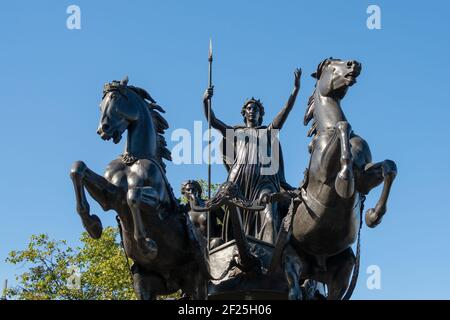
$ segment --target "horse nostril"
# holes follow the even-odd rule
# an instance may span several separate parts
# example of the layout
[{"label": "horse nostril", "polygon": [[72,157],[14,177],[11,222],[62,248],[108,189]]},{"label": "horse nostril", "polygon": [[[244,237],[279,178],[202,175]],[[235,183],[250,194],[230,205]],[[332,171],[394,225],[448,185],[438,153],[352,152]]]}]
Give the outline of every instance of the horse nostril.
[{"label": "horse nostril", "polygon": [[108,129],[111,127],[107,124],[103,124],[102,126],[102,130],[103,132],[108,131]]},{"label": "horse nostril", "polygon": [[348,61],[347,64],[348,67],[352,67],[354,63],[354,61]]}]

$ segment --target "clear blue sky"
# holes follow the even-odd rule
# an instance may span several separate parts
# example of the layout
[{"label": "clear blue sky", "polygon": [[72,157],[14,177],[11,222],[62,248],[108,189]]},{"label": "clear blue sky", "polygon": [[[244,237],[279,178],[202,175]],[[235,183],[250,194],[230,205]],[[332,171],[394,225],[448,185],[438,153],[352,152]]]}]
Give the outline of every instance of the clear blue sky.
[{"label": "clear blue sky", "polygon": [[[281,133],[287,180],[297,186],[308,159],[306,129],[301,122],[307,100],[315,84],[309,75],[323,58],[331,56],[362,61],[363,73],[342,104],[354,130],[369,142],[376,162],[390,157],[397,162],[399,171],[385,219],[377,229],[364,228],[362,235],[362,259],[361,276],[354,295],[356,299],[450,299],[450,255],[449,168],[450,113],[449,108],[449,22],[450,4],[446,1],[229,1],[32,1],[2,2],[0,9],[0,93],[2,110],[0,208],[0,279],[13,279],[13,274],[25,271],[3,263],[8,252],[25,246],[31,234],[42,233],[77,244],[82,227],[75,210],[75,199],[69,175],[70,166],[76,160],[83,160],[96,172],[102,173],[107,163],[121,153],[123,146],[104,142],[96,135],[102,86],[106,82],[129,75],[131,84],[146,88],[167,111],[169,147],[171,130],[178,128],[192,129],[194,120],[203,120],[201,97],[207,83],[207,55],[209,36],[213,38],[215,55],[214,70],[215,95],[213,103],[217,116],[232,125],[241,122],[240,107],[245,99],[252,96],[260,98],[266,106],[265,122],[269,122],[284,103],[292,89],[294,68],[301,66],[304,71],[302,87],[297,103]],[[177,195],[181,181],[190,178],[205,178],[206,165],[167,165],[168,177]],[[369,4],[378,4],[382,11],[382,30],[366,29],[366,9]],[[71,3],[81,6],[81,30],[67,30],[66,25],[66,9]],[[373,263],[381,267],[381,290],[367,290],[365,269]],[[90,201],[92,212],[98,214],[106,225],[115,225],[113,212],[103,213],[95,201]],[[225,169],[218,164],[212,169],[215,182],[225,181]],[[368,197],[367,206],[374,205],[381,191],[377,189]]]}]

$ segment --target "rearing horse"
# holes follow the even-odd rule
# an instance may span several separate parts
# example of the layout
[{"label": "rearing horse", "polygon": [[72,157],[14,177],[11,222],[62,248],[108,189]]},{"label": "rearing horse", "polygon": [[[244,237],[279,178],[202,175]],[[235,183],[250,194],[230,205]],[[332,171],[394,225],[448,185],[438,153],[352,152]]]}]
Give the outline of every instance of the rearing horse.
[{"label": "rearing horse", "polygon": [[171,293],[181,289],[192,297],[198,299],[204,297],[203,282],[208,276],[208,269],[204,255],[202,240],[185,212],[182,211],[165,176],[165,166],[162,159],[171,160],[170,152],[167,148],[163,134],[169,125],[159,112],[165,112],[144,89],[128,85],[128,77],[120,82],[114,81],[105,85],[102,98],[100,123],[97,132],[102,139],[119,143],[124,132],[128,130],[127,140],[124,154],[110,162],[103,177],[92,171],[82,161],[74,162],[70,175],[74,185],[78,212],[85,228],[91,237],[100,239],[102,231],[101,220],[95,215],[91,215],[86,197],[85,190],[98,202],[105,211],[114,210],[118,214],[125,252],[134,262],[132,269],[135,292],[139,299],[153,299],[158,295]]},{"label": "rearing horse", "polygon": [[[301,264],[298,271],[302,279],[312,279],[326,284],[328,288],[328,299],[348,299],[353,291],[359,267],[359,241],[356,260],[351,247],[359,234],[360,222],[355,211],[362,210],[362,200],[369,191],[384,182],[381,196],[375,207],[367,211],[365,217],[366,224],[371,227],[378,225],[386,211],[386,204],[397,170],[395,163],[389,159],[379,163],[372,163],[372,157],[368,144],[353,132],[341,108],[341,101],[345,96],[349,87],[354,84],[361,71],[361,64],[356,61],[345,61],[330,58],[321,62],[313,75],[317,80],[315,91],[309,100],[304,120],[305,126],[313,119],[313,123],[308,135],[314,137],[310,145],[311,159],[301,191],[302,202],[297,208],[293,223],[292,243],[299,253]],[[349,280],[354,268],[353,277],[349,286]]]}]

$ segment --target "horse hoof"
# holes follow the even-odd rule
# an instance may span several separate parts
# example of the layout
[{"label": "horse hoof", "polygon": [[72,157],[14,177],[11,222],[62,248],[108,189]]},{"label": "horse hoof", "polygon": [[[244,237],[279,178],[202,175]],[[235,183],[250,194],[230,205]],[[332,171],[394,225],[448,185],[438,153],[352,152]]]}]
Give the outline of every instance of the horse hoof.
[{"label": "horse hoof", "polygon": [[365,215],[365,221],[367,226],[371,228],[374,228],[381,223],[382,217],[380,214],[378,214],[374,208],[370,208],[372,209],[368,209]]},{"label": "horse hoof", "polygon": [[155,259],[158,253],[158,249],[157,245],[155,241],[149,238],[141,238],[137,240],[138,246],[142,252],[142,253],[147,259],[151,260]]},{"label": "horse hoof", "polygon": [[355,188],[354,183],[354,178],[352,170],[342,170],[338,175],[335,181],[335,189],[337,193],[340,197],[344,199],[348,199],[354,195]]},{"label": "horse hoof", "polygon": [[92,215],[82,220],[83,224],[84,227],[90,236],[94,239],[98,239],[101,237],[103,228],[102,225],[101,221],[99,217],[95,215]]}]

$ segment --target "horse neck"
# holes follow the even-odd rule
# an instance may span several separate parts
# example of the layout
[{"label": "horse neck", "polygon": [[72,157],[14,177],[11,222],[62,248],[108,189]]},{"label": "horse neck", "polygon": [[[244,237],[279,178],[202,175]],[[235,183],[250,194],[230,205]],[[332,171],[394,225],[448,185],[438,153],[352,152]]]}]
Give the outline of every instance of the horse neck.
[{"label": "horse neck", "polygon": [[139,115],[138,119],[131,124],[128,128],[127,142],[125,148],[125,152],[129,153],[136,157],[140,159],[151,159],[155,157],[156,153],[156,134],[153,122],[151,118],[150,112],[145,105],[141,104],[139,107]]},{"label": "horse neck", "polygon": [[328,96],[324,96],[320,94],[319,87],[319,81],[317,84],[317,88],[314,95],[315,110],[314,111],[314,118],[319,132],[331,127],[335,127],[336,124],[340,121],[347,121],[340,104],[341,99],[336,97]]}]

